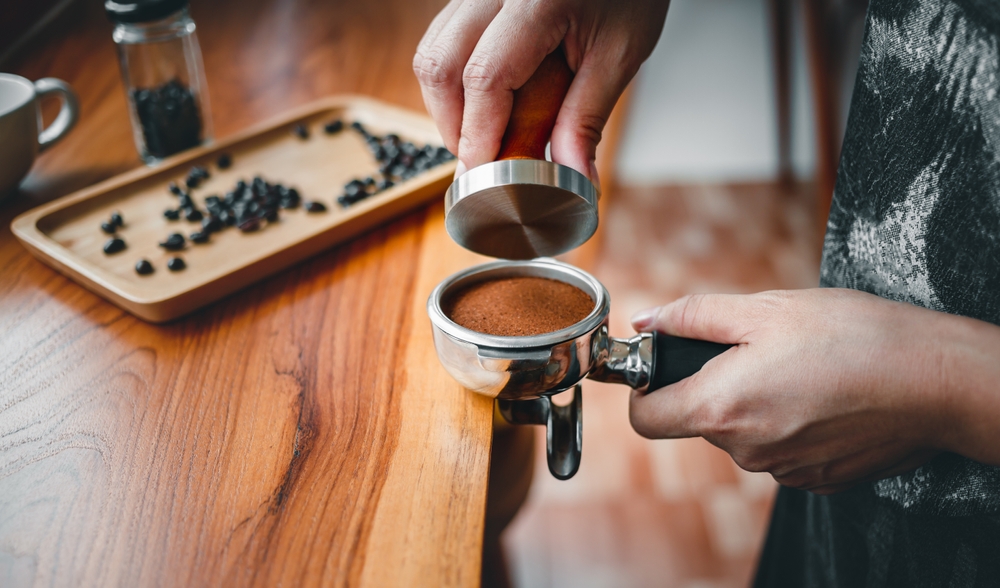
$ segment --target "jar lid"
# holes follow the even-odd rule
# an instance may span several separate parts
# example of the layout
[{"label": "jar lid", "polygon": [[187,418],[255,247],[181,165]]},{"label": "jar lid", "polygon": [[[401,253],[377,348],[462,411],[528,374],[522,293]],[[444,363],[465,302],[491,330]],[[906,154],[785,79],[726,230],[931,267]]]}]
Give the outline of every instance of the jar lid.
[{"label": "jar lid", "polygon": [[107,15],[115,23],[135,23],[152,21],[164,18],[188,6],[190,0],[105,0],[104,7]]}]

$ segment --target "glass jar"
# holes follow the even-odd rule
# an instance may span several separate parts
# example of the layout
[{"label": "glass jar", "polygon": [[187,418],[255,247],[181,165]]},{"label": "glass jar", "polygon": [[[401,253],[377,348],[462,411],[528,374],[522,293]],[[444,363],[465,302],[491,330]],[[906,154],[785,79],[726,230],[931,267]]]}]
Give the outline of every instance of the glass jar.
[{"label": "glass jar", "polygon": [[196,26],[189,13],[187,0],[106,0],[104,9],[114,24],[113,38],[117,46],[134,138],[140,157],[150,166],[178,152],[207,143],[211,140],[212,128],[208,92],[200,49],[195,32]]}]

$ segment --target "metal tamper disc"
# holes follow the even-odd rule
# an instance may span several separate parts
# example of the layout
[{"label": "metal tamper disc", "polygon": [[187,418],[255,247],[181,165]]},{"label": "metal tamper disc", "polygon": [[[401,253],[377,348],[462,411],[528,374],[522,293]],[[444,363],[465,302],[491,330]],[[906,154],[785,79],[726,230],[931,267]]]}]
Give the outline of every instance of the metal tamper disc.
[{"label": "metal tamper disc", "polygon": [[463,247],[484,255],[508,259],[526,259],[555,256],[581,245],[593,235],[598,225],[598,188],[582,174],[571,168],[545,160],[545,150],[573,76],[561,48],[546,56],[528,82],[514,92],[512,111],[501,145],[497,161],[478,166],[466,172],[455,180],[445,195],[446,228],[451,237]]},{"label": "metal tamper disc", "polygon": [[446,227],[451,237],[463,247],[488,256],[507,259],[527,259],[556,256],[584,243],[594,234],[598,225],[597,190],[589,180],[574,169],[544,160],[530,159],[506,159],[476,167],[459,177],[449,188],[445,195]]}]

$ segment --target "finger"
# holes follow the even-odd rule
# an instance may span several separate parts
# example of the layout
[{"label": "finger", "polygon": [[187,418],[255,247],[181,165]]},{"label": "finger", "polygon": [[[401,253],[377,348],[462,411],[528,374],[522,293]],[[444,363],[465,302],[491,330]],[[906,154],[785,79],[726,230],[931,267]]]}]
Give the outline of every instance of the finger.
[{"label": "finger", "polygon": [[629,409],[630,422],[634,430],[644,437],[651,439],[683,438],[698,436],[698,432],[693,429],[691,415],[694,410],[700,382],[696,381],[696,375],[669,386],[662,388],[651,394],[643,394],[635,390],[631,390]]},{"label": "finger", "polygon": [[487,28],[468,61],[463,77],[465,103],[457,156],[468,169],[494,160],[498,153],[503,135],[509,121],[513,100],[513,91],[527,82],[546,56],[559,46],[568,25],[545,11],[552,9],[545,3],[507,3]]},{"label": "finger", "polygon": [[425,106],[437,125],[447,148],[455,154],[458,150],[464,103],[462,76],[467,63],[481,36],[500,9],[500,0],[488,0],[480,2],[453,1],[435,19],[418,48],[413,64],[414,70],[420,84]]},{"label": "finger", "polygon": [[752,295],[704,294],[688,295],[664,306],[640,312],[632,317],[632,326],[638,331],[658,331],[674,336],[733,344],[744,343],[746,336],[753,328],[777,309],[785,295],[779,291]]},{"label": "finger", "polygon": [[554,162],[573,168],[586,176],[599,188],[599,180],[595,161],[597,148],[605,126],[617,101],[636,72],[634,68],[626,66],[624,56],[610,48],[598,47],[586,54],[576,74],[558,115],[551,139],[551,154]]}]

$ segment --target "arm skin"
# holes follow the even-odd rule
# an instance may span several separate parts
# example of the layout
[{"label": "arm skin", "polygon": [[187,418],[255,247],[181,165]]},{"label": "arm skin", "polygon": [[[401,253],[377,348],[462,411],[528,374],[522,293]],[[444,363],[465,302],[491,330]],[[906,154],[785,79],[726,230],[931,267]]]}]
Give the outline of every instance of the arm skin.
[{"label": "arm skin", "polygon": [[457,174],[495,159],[512,110],[513,92],[529,79],[546,56],[561,45],[575,76],[558,116],[551,140],[552,160],[579,171],[598,184],[595,160],[596,148],[607,120],[620,95],[654,47],[662,31],[669,0],[452,0],[436,17],[420,42],[413,63],[427,109],[435,120],[448,149],[457,155],[459,162]]},{"label": "arm skin", "polygon": [[855,290],[811,289],[744,295],[693,295],[632,317],[636,330],[660,330],[668,334],[739,345],[708,362],[700,372],[681,382],[645,395],[632,394],[629,414],[634,428],[649,439],[701,436],[730,453],[738,465],[750,471],[767,471],[781,484],[822,494],[837,492],[861,482],[884,478],[911,470],[943,451],[953,452],[987,464],[1000,465],[1000,326],[887,300]]}]

